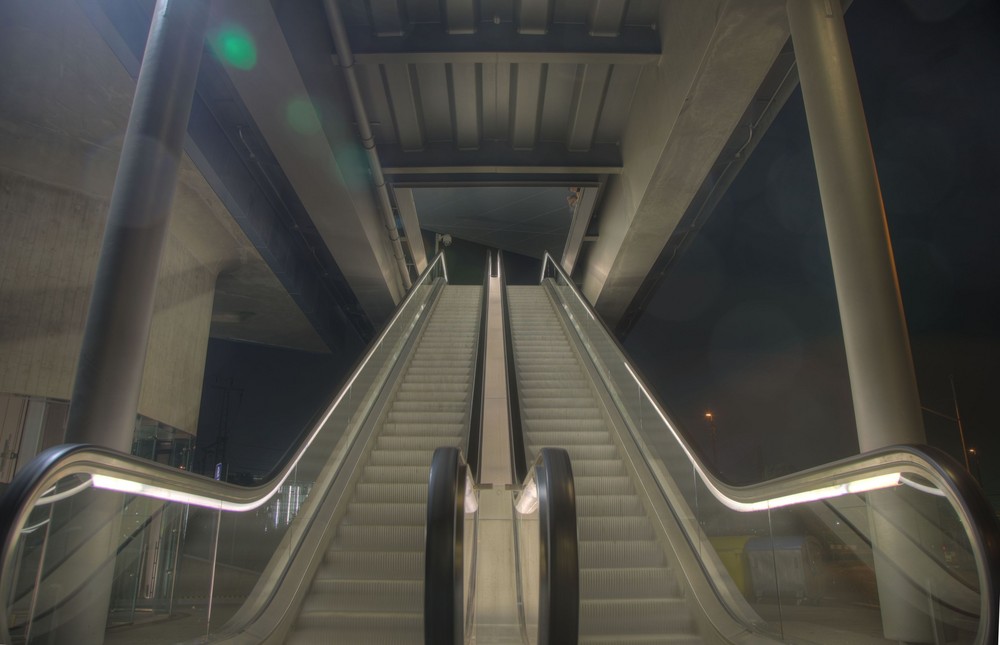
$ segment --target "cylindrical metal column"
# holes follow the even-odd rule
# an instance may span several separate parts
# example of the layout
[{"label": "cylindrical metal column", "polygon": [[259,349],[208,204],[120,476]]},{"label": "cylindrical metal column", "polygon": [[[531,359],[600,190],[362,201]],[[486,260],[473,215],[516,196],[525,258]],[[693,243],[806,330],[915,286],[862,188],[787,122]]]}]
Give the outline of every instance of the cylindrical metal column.
[{"label": "cylindrical metal column", "polygon": [[[799,74],[831,254],[861,452],[899,443],[924,443],[925,435],[908,337],[883,204],[861,99],[839,0],[787,0],[787,11]],[[892,491],[869,494],[869,517],[884,636],[888,639],[915,643],[928,642],[933,632],[928,617],[902,599],[907,582],[887,554],[899,553],[899,527],[915,526],[912,507],[900,503]]]},{"label": "cylindrical metal column", "polygon": [[112,196],[77,369],[67,427],[66,442],[93,443],[129,452],[131,448],[160,260],[167,233],[177,174],[202,51],[209,4],[203,0],[157,0],[130,115]]},{"label": "cylindrical metal column", "polygon": [[908,336],[880,190],[860,94],[839,0],[788,0],[787,10],[803,96],[830,248],[853,397],[860,448],[862,452],[889,445],[925,442],[925,436]]}]

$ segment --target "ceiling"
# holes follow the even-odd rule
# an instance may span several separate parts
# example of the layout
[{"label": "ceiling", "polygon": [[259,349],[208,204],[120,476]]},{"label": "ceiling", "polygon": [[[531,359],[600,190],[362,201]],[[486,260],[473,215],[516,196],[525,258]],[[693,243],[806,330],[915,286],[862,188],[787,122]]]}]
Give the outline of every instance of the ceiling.
[{"label": "ceiling", "polygon": [[[210,47],[203,58],[186,151],[250,242],[329,348],[364,343],[391,313],[405,291],[386,224],[386,210],[402,236],[411,279],[427,261],[420,230],[442,233],[536,257],[549,250],[582,282],[585,293],[611,322],[621,315],[685,214],[696,206],[735,133],[745,142],[742,123],[787,36],[783,0],[747,3],[629,0],[215,0],[208,39],[226,30],[236,30],[252,50],[252,65],[237,64]],[[134,78],[152,4],[143,0],[76,0]],[[256,277],[225,285],[229,311],[217,311],[217,328],[233,336],[268,318],[254,312]],[[330,13],[341,14],[350,52],[337,48]],[[364,141],[359,106],[373,137]],[[352,100],[350,74],[357,80],[358,100]]]},{"label": "ceiling", "polygon": [[422,228],[438,234],[447,234],[483,245],[541,259],[546,251],[557,257],[561,256],[573,215],[573,209],[569,202],[573,194],[565,188],[553,187],[512,187],[500,186],[460,187],[428,187],[412,189]]}]

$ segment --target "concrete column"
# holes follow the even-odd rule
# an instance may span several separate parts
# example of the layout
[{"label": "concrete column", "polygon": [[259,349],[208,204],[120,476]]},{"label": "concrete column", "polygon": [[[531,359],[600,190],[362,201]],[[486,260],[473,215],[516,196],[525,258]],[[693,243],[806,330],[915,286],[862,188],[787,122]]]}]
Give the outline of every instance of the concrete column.
[{"label": "concrete column", "polygon": [[[839,0],[788,0],[787,11],[800,79],[830,248],[861,452],[901,443],[925,443],[925,436],[908,337],[883,204],[858,85]],[[927,615],[902,599],[908,583],[892,562],[900,527],[915,526],[908,518],[915,511],[899,501],[892,491],[868,496],[875,568],[885,638],[908,642],[930,642],[933,634]]]},{"label": "concrete column", "polygon": [[158,269],[167,232],[178,169],[201,56],[209,4],[203,0],[158,0],[153,16],[115,182],[75,380],[67,428],[66,441],[98,444],[130,452],[153,305]]},{"label": "concrete column", "polygon": [[830,246],[861,452],[899,443],[924,443],[925,437],[909,343],[882,200],[863,109],[839,0],[789,0],[787,7]]}]

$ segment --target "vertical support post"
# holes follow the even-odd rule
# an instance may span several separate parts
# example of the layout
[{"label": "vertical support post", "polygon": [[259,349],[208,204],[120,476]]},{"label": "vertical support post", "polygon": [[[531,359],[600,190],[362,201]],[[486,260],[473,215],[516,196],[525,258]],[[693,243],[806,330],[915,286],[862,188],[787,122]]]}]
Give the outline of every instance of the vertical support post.
[{"label": "vertical support post", "polygon": [[[852,391],[859,445],[862,452],[893,444],[926,442],[908,336],[883,204],[840,0],[787,0],[787,13],[797,63],[830,249]],[[887,529],[915,525],[910,521],[913,510],[891,495],[869,495],[869,511],[884,635],[887,639],[911,642],[929,642],[934,638],[927,615],[901,598],[907,584],[891,560],[899,533]]]},{"label": "vertical support post", "polygon": [[[67,424],[66,442],[91,443],[130,453],[160,261],[168,231],[170,210],[203,47],[209,4],[203,0],[158,0],[153,14],[113,190],[77,368]],[[88,581],[85,593],[77,594],[72,610],[53,630],[54,640],[91,645],[103,643],[111,597],[122,500],[120,496],[102,496],[92,501],[83,520],[88,538],[72,555],[78,574]]]},{"label": "vertical support post", "polygon": [[839,0],[789,0],[787,8],[829,241],[852,390],[860,448],[863,452],[893,444],[925,442],[925,437],[910,348],[882,199],[853,63]]},{"label": "vertical support post", "polygon": [[130,115],[112,196],[76,374],[67,427],[66,441],[97,444],[128,452],[131,448],[160,260],[166,237],[179,164],[202,51],[209,4],[203,0],[157,0]]}]

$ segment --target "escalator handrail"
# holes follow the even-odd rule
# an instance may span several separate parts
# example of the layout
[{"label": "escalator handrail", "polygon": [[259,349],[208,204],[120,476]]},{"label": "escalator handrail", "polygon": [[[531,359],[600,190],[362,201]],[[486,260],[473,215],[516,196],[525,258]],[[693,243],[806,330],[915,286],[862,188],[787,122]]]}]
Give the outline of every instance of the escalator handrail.
[{"label": "escalator handrail", "polygon": [[549,265],[560,276],[593,320],[597,322],[618,350],[629,372],[649,403],[681,447],[701,481],[719,502],[735,511],[748,512],[809,501],[812,495],[837,488],[848,494],[851,483],[891,473],[900,473],[900,484],[906,483],[903,473],[915,473],[928,479],[943,492],[957,512],[980,563],[980,591],[982,598],[981,631],[995,642],[998,630],[1000,563],[1000,533],[994,511],[977,483],[955,460],[941,450],[925,445],[897,445],[866,452],[771,480],[746,486],[735,486],[724,482],[711,471],[665,411],[635,368],[627,360],[628,354],[559,264],[546,252],[542,267],[541,282],[545,280]]},{"label": "escalator handrail", "polygon": [[504,353],[505,359],[508,414],[512,460],[511,465],[514,482],[524,482],[528,475],[528,471],[522,424],[512,337],[512,329],[509,310],[505,266],[503,262],[503,255],[501,250],[498,257],[498,270],[500,281],[500,305],[503,317],[504,341]]},{"label": "escalator handrail", "polygon": [[428,489],[425,542],[424,609],[424,642],[439,645],[464,645],[466,625],[464,603],[464,517],[467,512],[475,512],[474,501],[469,499],[472,489],[471,474],[467,463],[459,447],[438,447],[433,454],[428,481]]},{"label": "escalator handrail", "polygon": [[482,442],[485,388],[486,354],[486,340],[489,297],[489,283],[491,272],[491,252],[487,251],[480,307],[480,316],[474,377],[469,434],[467,444],[467,464],[471,471],[474,480],[479,481],[480,466],[482,459]]},{"label": "escalator handrail", "polygon": [[532,514],[537,507],[539,514],[539,570],[538,645],[574,645],[578,642],[580,597],[579,572],[579,553],[575,485],[568,451],[561,448],[546,447],[541,449],[523,482],[516,508],[521,515]]},{"label": "escalator handrail", "polygon": [[[368,346],[368,350],[356,361],[349,372],[350,376],[339,389],[337,398],[328,406],[314,416],[304,427],[319,428],[335,407],[374,353],[383,342],[406,306],[415,295],[418,287],[428,280],[435,266],[440,262],[443,276],[446,283],[448,282],[447,267],[444,255],[444,251],[440,251],[420,275],[397,307],[393,315],[383,327],[377,338]],[[307,446],[312,437],[311,433],[305,433],[300,441],[292,443],[264,478],[264,482],[269,482],[282,475],[286,470],[285,465],[292,460],[297,458],[300,447]]]},{"label": "escalator handrail", "polygon": [[[245,487],[212,479],[108,448],[85,444],[63,444],[44,450],[15,476],[0,498],[0,547],[0,589],[10,589],[8,575],[15,569],[12,565],[20,532],[32,508],[49,490],[54,483],[64,477],[75,474],[90,475],[94,486],[155,498],[236,512],[250,511],[264,505],[279,491],[371,358],[381,345],[421,286],[430,281],[439,264],[447,282],[447,271],[443,252],[437,255],[414,284],[378,337],[371,345],[338,395],[325,411],[293,456],[271,480],[257,486]],[[6,612],[0,612],[0,639],[7,635]]]}]

